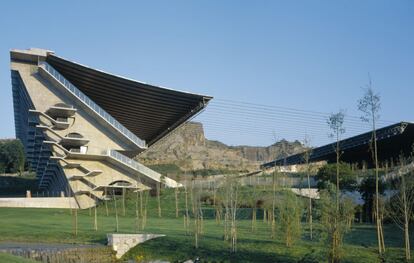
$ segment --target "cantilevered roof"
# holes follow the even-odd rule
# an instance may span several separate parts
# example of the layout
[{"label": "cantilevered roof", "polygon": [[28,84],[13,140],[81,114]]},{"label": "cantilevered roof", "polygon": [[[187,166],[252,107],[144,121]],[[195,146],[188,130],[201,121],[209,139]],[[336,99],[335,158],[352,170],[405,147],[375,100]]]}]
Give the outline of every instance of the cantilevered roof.
[{"label": "cantilevered roof", "polygon": [[45,60],[58,71],[74,85],[128,129],[140,138],[146,141],[147,145],[150,146],[203,109],[212,97],[174,90],[156,86],[114,75],[79,64],[62,58],[49,52]]},{"label": "cantilevered roof", "polygon": [[[408,155],[411,153],[414,140],[414,124],[409,122],[401,122],[377,130],[378,157],[380,162],[392,161],[397,161],[400,154]],[[372,154],[370,150],[370,146],[372,138],[372,132],[368,132],[346,139],[340,141],[341,157],[341,161],[349,163],[353,163],[362,164],[364,161],[368,166],[372,166],[373,162]],[[313,149],[310,156],[310,162],[326,161],[331,163],[336,161],[336,153],[335,151],[336,143],[333,143]],[[277,166],[300,164],[304,163],[304,153],[299,153],[288,157],[275,160],[261,165],[262,168],[269,168]]]}]

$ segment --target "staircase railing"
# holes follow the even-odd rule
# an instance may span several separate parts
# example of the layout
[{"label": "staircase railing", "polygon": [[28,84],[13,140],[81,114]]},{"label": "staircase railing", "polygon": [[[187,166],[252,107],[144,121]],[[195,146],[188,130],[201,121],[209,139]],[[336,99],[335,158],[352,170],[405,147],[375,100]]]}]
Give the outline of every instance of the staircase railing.
[{"label": "staircase railing", "polygon": [[182,185],[177,182],[167,177],[164,177],[159,173],[134,160],[122,154],[115,150],[109,150],[107,154],[122,163],[145,175],[149,177],[155,181],[160,182],[164,184],[168,187],[179,187]]},{"label": "staircase railing", "polygon": [[122,134],[141,148],[146,148],[146,144],[145,141],[139,138],[120,123],[113,117],[98,105],[81,91],[71,83],[62,75],[50,65],[44,61],[39,61],[39,67],[41,67],[60,83],[70,92],[81,101],[86,105],[93,111],[101,117],[109,124],[116,129]]}]

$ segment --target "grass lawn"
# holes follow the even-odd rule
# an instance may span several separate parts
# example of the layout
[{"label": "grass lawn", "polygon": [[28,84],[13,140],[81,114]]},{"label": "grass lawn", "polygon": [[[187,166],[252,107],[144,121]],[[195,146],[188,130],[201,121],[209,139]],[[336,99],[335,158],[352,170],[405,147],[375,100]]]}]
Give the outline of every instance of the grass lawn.
[{"label": "grass lawn", "polygon": [[23,257],[14,256],[10,254],[4,253],[0,253],[0,263],[34,263],[38,261],[35,261],[23,258]]},{"label": "grass lawn", "polygon": [[[126,254],[125,258],[163,259],[173,261],[181,261],[198,257],[207,262],[326,262],[326,245],[318,237],[312,241],[308,240],[307,228],[305,224],[302,230],[302,238],[296,242],[293,247],[287,248],[280,236],[274,239],[270,239],[270,226],[258,217],[257,229],[253,234],[249,217],[250,212],[245,209],[241,209],[240,218],[238,222],[238,252],[235,256],[230,253],[230,243],[223,241],[223,225],[219,225],[211,218],[212,210],[205,210],[204,234],[200,242],[200,249],[194,249],[193,236],[185,234],[182,213],[179,218],[175,218],[175,208],[173,192],[163,194],[162,199],[163,217],[158,219],[156,207],[156,198],[150,198],[148,204],[148,213],[147,226],[143,232],[166,234],[167,236],[149,241],[134,248]],[[93,230],[93,216],[89,216],[89,209],[78,212],[78,237],[73,236],[73,217],[69,210],[59,209],[32,209],[0,208],[0,242],[14,241],[31,242],[97,243],[106,243],[106,233],[114,233],[116,224],[113,202],[108,202],[109,216],[106,216],[105,204],[101,204],[98,209],[98,231]],[[359,262],[364,263],[379,262],[376,252],[376,235],[374,225],[356,224],[346,236],[343,252],[344,256],[344,262]],[[400,230],[391,225],[385,225],[385,233],[387,252],[386,256],[387,262],[403,262],[402,237]],[[117,202],[119,214],[119,225],[121,233],[136,233],[135,204],[134,198],[130,197],[127,201],[126,217],[122,215],[122,207],[120,198]],[[179,206],[183,208],[183,197]],[[316,236],[318,236],[318,226],[316,225]]]}]

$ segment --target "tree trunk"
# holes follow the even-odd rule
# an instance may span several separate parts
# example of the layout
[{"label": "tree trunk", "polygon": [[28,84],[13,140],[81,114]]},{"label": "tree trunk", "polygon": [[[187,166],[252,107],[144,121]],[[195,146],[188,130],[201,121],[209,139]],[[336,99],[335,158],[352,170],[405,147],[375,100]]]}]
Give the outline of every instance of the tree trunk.
[{"label": "tree trunk", "polygon": [[122,211],[124,218],[126,214],[125,203],[125,199],[126,189],[124,188],[122,188]]},{"label": "tree trunk", "polygon": [[313,234],[312,211],[312,201],[310,192],[310,180],[309,169],[308,167],[308,172],[307,176],[308,186],[309,204],[309,218],[310,234],[310,240],[314,239],[313,238]]},{"label": "tree trunk", "polygon": [[175,190],[175,202],[176,214],[176,218],[178,218],[179,214],[178,198],[178,187],[176,187]]},{"label": "tree trunk", "polygon": [[119,226],[118,213],[117,206],[117,202],[115,194],[115,192],[113,189],[114,203],[115,211],[116,227],[116,232],[120,231],[119,230]]},{"label": "tree trunk", "polygon": [[160,192],[160,183],[157,183],[157,195],[158,211],[158,217],[162,218],[160,217],[162,217],[161,207]]},{"label": "tree trunk", "polygon": [[107,190],[105,187],[105,201],[104,199],[105,204],[106,216],[109,216],[109,213],[107,201]]}]

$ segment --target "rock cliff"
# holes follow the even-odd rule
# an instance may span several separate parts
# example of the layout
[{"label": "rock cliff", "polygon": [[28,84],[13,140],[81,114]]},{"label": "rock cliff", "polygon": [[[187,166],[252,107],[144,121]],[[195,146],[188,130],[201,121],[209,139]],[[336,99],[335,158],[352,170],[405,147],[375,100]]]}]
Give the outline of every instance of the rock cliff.
[{"label": "rock cliff", "polygon": [[249,170],[254,170],[258,168],[261,163],[303,151],[303,146],[299,141],[291,142],[282,140],[272,145],[266,147],[246,146],[229,146],[218,141],[210,140],[205,138],[203,127],[201,123],[193,122],[189,122],[179,128],[171,134],[137,157],[142,162],[147,165],[162,164],[174,164],[183,169],[191,170],[210,169]]}]

